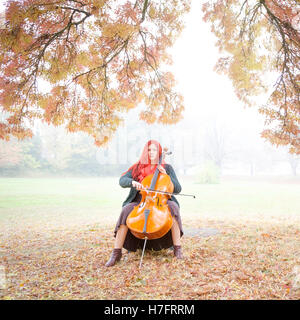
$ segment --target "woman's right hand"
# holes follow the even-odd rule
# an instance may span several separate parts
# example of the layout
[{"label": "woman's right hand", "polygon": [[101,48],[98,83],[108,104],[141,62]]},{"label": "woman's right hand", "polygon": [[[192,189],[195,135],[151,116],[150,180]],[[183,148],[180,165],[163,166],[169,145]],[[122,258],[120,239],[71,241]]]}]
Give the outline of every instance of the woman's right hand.
[{"label": "woman's right hand", "polygon": [[143,189],[143,185],[140,183],[136,181],[132,181],[132,186],[136,188],[138,190],[139,190]]}]

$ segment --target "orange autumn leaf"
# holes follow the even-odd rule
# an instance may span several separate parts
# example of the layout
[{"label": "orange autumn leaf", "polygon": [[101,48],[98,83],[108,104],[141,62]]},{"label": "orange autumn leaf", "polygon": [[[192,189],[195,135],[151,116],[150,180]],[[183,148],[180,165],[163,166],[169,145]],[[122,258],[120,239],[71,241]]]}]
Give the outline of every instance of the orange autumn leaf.
[{"label": "orange autumn leaf", "polygon": [[[99,146],[109,141],[123,120],[123,115],[143,102],[146,106],[146,113],[141,113],[141,119],[149,123],[158,122],[167,124],[180,121],[183,108],[183,99],[175,89],[174,77],[168,72],[162,70],[161,65],[172,63],[166,50],[171,47],[184,27],[183,17],[190,7],[190,0],[173,0],[162,2],[158,0],[129,0],[118,3],[113,0],[91,0],[82,2],[70,0],[51,0],[46,3],[41,0],[7,0],[4,16],[4,22],[0,28],[0,68],[0,109],[12,116],[0,123],[0,138],[8,140],[12,135],[22,139],[32,136],[32,131],[28,128],[27,120],[40,119],[56,126],[65,125],[70,132],[83,131],[94,137],[95,144]],[[49,93],[41,92],[37,84],[38,80],[46,80],[52,87]],[[171,113],[170,122],[162,115]]]},{"label": "orange autumn leaf", "polygon": [[[217,72],[227,75],[232,83],[237,97],[247,106],[259,106],[259,111],[265,118],[266,129],[260,135],[275,145],[289,145],[291,153],[300,154],[300,4],[298,0],[287,1],[283,0],[246,1],[232,0],[213,0],[205,3],[202,8],[204,13],[203,19],[211,25],[211,29],[217,38],[217,45],[222,53],[215,67]],[[258,105],[256,97],[262,94],[268,94],[265,103]]]}]

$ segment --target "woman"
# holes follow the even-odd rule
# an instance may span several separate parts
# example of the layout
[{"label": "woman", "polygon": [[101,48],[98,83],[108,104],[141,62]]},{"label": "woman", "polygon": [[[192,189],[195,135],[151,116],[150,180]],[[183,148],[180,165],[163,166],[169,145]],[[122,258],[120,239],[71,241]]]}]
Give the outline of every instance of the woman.
[{"label": "woman", "polygon": [[[142,196],[139,191],[143,187],[141,183],[144,178],[150,174],[154,174],[156,168],[158,164],[162,151],[161,145],[156,140],[149,140],[145,146],[139,161],[132,166],[125,172],[121,175],[119,182],[122,188],[131,187],[128,197],[122,204],[122,210],[114,231],[115,241],[114,248],[110,258],[106,264],[107,267],[113,266],[116,262],[120,260],[122,256],[122,246],[129,251],[135,251],[139,248],[143,248],[144,240],[136,238],[128,229],[126,222],[128,216],[135,206],[139,203]],[[183,234],[180,214],[179,209],[179,203],[173,195],[167,202],[171,212],[173,220],[172,229],[165,235],[158,239],[148,240],[146,244],[146,249],[159,250],[169,248],[173,246],[174,250],[174,254],[178,259],[182,259],[183,257],[180,240]],[[169,175],[174,186],[173,193],[178,193],[182,190],[172,166],[162,161],[162,162],[158,169],[161,173]]]}]

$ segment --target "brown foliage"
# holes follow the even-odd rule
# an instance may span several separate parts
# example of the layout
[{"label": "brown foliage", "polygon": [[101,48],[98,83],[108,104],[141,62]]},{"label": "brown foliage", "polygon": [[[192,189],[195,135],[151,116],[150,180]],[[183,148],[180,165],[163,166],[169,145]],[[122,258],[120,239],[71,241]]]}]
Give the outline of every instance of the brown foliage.
[{"label": "brown foliage", "polygon": [[[182,16],[189,10],[189,0],[172,0],[163,2],[156,0],[128,0],[121,3],[111,0],[91,0],[87,1],[65,0],[8,0],[5,15],[5,27],[0,30],[0,67],[0,104],[5,111],[10,113],[10,117],[0,124],[0,138],[5,139],[12,135],[22,138],[33,134],[26,126],[25,120],[32,120],[38,118],[55,125],[65,124],[69,131],[84,131],[93,136],[97,145],[107,142],[115,131],[122,120],[121,114],[137,106],[140,102],[144,102],[148,108],[140,115],[142,119],[148,122],[175,123],[180,119],[183,108],[183,98],[174,89],[174,79],[170,73],[161,70],[162,63],[170,63],[171,60],[166,51],[172,44],[183,28]],[[45,79],[53,85],[51,92],[41,93],[38,86],[38,79]]]},{"label": "brown foliage", "polygon": [[211,24],[212,30],[218,39],[217,45],[224,54],[219,60],[216,66],[217,71],[227,74],[232,81],[237,95],[244,103],[251,106],[255,104],[253,97],[267,91],[270,86],[265,79],[266,74],[277,74],[277,80],[265,105],[259,108],[259,112],[263,114],[269,127],[262,132],[262,136],[268,139],[274,144],[289,145],[291,151],[300,155],[300,103],[299,99],[300,61],[300,1],[268,0],[253,1],[249,0],[240,1],[236,0],[214,0],[204,4],[203,8],[204,14],[204,20]]}]

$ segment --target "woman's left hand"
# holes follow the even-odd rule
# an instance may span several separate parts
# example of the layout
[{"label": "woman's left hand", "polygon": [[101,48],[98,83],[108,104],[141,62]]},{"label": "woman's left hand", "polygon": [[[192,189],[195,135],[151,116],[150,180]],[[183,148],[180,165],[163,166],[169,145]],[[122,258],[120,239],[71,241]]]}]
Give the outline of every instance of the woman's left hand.
[{"label": "woman's left hand", "polygon": [[158,168],[161,173],[166,174],[167,174],[166,171],[163,166],[160,165]]}]

